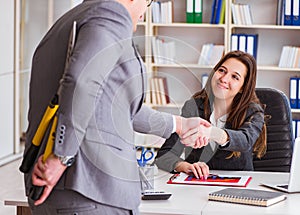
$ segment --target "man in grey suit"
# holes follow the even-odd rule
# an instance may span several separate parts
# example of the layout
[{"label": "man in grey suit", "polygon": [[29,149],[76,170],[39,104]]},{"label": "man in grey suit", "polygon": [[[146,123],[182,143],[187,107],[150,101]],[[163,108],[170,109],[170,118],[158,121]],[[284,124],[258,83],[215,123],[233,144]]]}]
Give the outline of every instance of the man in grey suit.
[{"label": "man in grey suit", "polygon": [[[142,61],[132,42],[132,34],[135,30],[138,20],[144,13],[150,1],[142,0],[84,0],[83,3],[68,12],[59,19],[47,33],[38,46],[33,56],[30,87],[30,106],[28,114],[29,125],[26,134],[26,151],[30,145],[39,123],[50,100],[57,93],[59,97],[59,108],[56,114],[58,120],[53,153],[43,163],[42,156],[48,138],[43,138],[37,161],[33,168],[25,175],[26,195],[33,214],[137,214],[141,196],[140,183],[136,159],[136,153],[133,139],[134,131],[156,135],[167,138],[175,131],[181,136],[189,130],[201,124],[209,126],[208,122],[199,118],[191,118],[187,119],[165,113],[158,112],[142,105],[146,88],[146,75]],[[69,35],[74,21],[76,21],[76,42],[71,55],[66,63]],[[33,185],[45,187],[42,196],[36,201],[32,200],[29,195]],[[207,144],[207,139],[201,138],[194,143],[186,141],[185,144],[199,147]],[[49,136],[49,129],[45,135]]]}]

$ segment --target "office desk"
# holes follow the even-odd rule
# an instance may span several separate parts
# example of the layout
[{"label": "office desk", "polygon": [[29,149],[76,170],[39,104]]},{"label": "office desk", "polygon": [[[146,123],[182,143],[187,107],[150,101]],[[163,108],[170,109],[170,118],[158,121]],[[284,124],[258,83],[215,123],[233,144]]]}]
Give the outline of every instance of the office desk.
[{"label": "office desk", "polygon": [[[155,180],[155,189],[167,191],[173,194],[169,200],[155,201],[143,200],[140,206],[140,210],[141,214],[186,214],[201,214],[203,215],[210,214],[222,215],[226,214],[230,215],[237,214],[241,214],[245,215],[250,214],[273,214],[271,215],[280,214],[299,214],[300,204],[300,193],[294,194],[287,194],[287,199],[283,201],[268,207],[264,207],[252,206],[220,202],[208,201],[208,193],[225,188],[220,186],[181,185],[175,184],[166,184],[166,182],[171,175],[167,173],[160,171]],[[288,173],[249,172],[227,171],[211,171],[214,173],[228,175],[248,175],[252,176],[252,179],[246,188],[249,188],[274,191],[274,190],[259,185],[263,182],[283,182],[288,181]]]},{"label": "office desk", "polygon": [[[216,186],[182,185],[168,184],[166,183],[171,174],[161,171],[159,171],[155,178],[155,189],[173,193],[169,200],[141,200],[140,211],[141,215],[166,214],[200,214],[204,215],[209,214],[231,214],[241,214],[245,215],[250,214],[286,214],[284,215],[292,214],[299,215],[300,203],[300,193],[294,194],[287,194],[287,199],[274,205],[267,207],[261,207],[235,204],[209,201],[208,200],[208,193],[215,191],[225,188],[225,187]],[[249,175],[253,177],[247,187],[248,188],[267,190],[272,190],[259,185],[262,182],[283,182],[288,180],[288,173],[247,172],[229,171],[214,171],[212,173],[228,175]],[[14,197],[14,199],[8,199],[5,201],[5,205],[17,206],[17,215],[30,215],[24,192],[19,192]]]}]

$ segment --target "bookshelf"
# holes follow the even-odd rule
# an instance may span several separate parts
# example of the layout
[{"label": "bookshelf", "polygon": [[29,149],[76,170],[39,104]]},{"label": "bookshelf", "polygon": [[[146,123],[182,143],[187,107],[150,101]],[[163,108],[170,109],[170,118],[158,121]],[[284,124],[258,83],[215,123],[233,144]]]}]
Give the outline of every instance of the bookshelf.
[{"label": "bookshelf", "polygon": [[[292,26],[276,25],[276,13],[278,0],[264,0],[260,1],[250,0],[229,0],[229,4],[228,7],[230,8],[232,3],[250,4],[253,21],[253,25],[234,25],[230,16],[229,21],[229,32],[232,33],[240,32],[247,33],[255,33],[259,35],[258,52],[258,56],[257,60],[258,66],[258,70],[257,87],[271,87],[279,89],[285,93],[289,98],[289,78],[293,76],[299,76],[300,68],[282,68],[278,67],[282,47],[286,45],[300,46],[299,35],[300,37],[300,26]],[[298,118],[299,110],[292,109],[293,116]]]},{"label": "bookshelf", "polygon": [[[203,23],[199,24],[193,23],[186,23],[186,1],[172,1],[173,7],[173,22],[168,24],[162,23],[153,23],[151,10],[148,10],[148,18],[147,23],[149,30],[149,38],[157,36],[166,40],[175,42],[175,56],[171,64],[165,63],[167,64],[158,63],[151,59],[148,65],[148,71],[150,71],[153,76],[160,76],[167,77],[167,82],[169,90],[169,95],[172,103],[165,106],[167,109],[173,108],[177,109],[177,113],[180,113],[180,108],[185,100],[186,100],[195,92],[201,89],[201,75],[209,73],[212,67],[210,66],[201,66],[198,64],[201,48],[208,41],[212,43],[227,46],[227,26],[223,24],[214,25],[210,24],[211,8],[211,1],[207,0],[203,0]],[[158,105],[153,108],[163,109],[164,106]],[[150,50],[150,55],[153,56],[153,49]],[[209,35],[210,40],[206,40]],[[166,2],[166,0],[161,2]]]},{"label": "bookshelf", "polygon": [[[201,66],[197,64],[202,45],[206,43],[223,44],[226,52],[230,51],[231,43],[231,34],[237,33],[258,34],[258,53],[257,57],[258,69],[257,87],[273,87],[279,89],[289,96],[289,77],[299,75],[300,68],[280,68],[278,65],[282,47],[286,45],[300,46],[299,35],[300,37],[300,26],[290,26],[276,25],[277,0],[264,0],[260,1],[250,0],[226,0],[225,20],[225,24],[210,24],[210,19],[212,12],[212,1],[207,0],[203,0],[203,23],[199,24],[186,23],[185,13],[186,9],[186,1],[181,1],[172,1],[173,5],[173,22],[169,24],[157,23],[153,23],[151,9],[148,10],[148,14],[146,22],[146,28],[148,28],[147,40],[151,47],[151,37],[157,36],[175,41],[176,46],[175,63],[171,64],[158,64],[151,59],[146,62],[148,70],[151,75],[164,76],[168,78],[168,84],[170,96],[173,104],[167,105],[168,107],[174,106],[179,107],[175,104],[181,104],[191,96],[195,92],[201,88],[201,78],[202,74],[209,73],[212,67],[208,66]],[[233,24],[231,6],[233,3],[240,4],[249,4],[251,9],[253,25],[241,25]],[[149,58],[154,55],[151,48]],[[165,3],[166,0],[160,1]]]},{"label": "bookshelf", "polygon": [[[226,0],[225,20],[225,24],[210,24],[210,20],[212,13],[212,0],[203,0],[203,23],[186,23],[186,0],[177,1],[172,1],[173,7],[173,22],[168,24],[162,23],[153,23],[151,10],[149,7],[146,23],[147,33],[146,42],[149,46],[147,61],[145,62],[150,76],[162,76],[167,77],[169,95],[171,99],[171,104],[163,105],[154,105],[148,102],[148,105],[156,109],[173,113],[180,114],[180,109],[184,102],[188,99],[197,91],[201,90],[201,75],[210,73],[212,66],[200,66],[197,62],[203,45],[207,43],[221,44],[225,46],[225,53],[231,50],[231,35],[236,33],[253,34],[258,34],[257,60],[258,68],[257,87],[270,87],[278,89],[282,91],[289,97],[289,78],[293,76],[299,76],[300,68],[280,68],[278,65],[282,49],[284,45],[300,46],[300,26],[292,26],[276,25],[277,7],[278,0]],[[154,61],[151,38],[156,36],[175,41],[176,52],[174,62],[176,63],[168,64],[161,64]],[[238,25],[233,23],[231,6],[233,3],[238,4],[249,4],[251,12],[253,25]],[[292,109],[293,117],[300,118],[300,111],[296,109]],[[161,0],[162,3],[168,0]]]}]

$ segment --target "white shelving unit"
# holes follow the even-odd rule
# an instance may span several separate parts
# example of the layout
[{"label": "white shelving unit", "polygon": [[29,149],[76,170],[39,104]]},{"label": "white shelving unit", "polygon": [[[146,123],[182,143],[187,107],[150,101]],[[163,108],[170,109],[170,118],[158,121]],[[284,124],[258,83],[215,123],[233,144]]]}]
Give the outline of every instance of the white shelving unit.
[{"label": "white shelving unit", "polygon": [[[150,9],[148,12],[146,23],[149,33],[146,38],[150,41],[152,36],[157,36],[175,40],[176,46],[176,51],[175,64],[158,64],[151,61],[146,62],[149,71],[154,75],[160,75],[168,77],[168,83],[169,91],[172,102],[176,104],[181,103],[191,97],[193,93],[201,89],[201,78],[202,74],[211,72],[212,67],[208,66],[204,67],[197,64],[202,45],[208,43],[221,44],[225,46],[225,52],[230,51],[230,46],[231,34],[236,33],[245,33],[258,34],[258,57],[257,55],[258,70],[257,87],[271,87],[279,89],[289,96],[289,77],[299,75],[300,68],[279,68],[278,64],[282,48],[285,45],[300,46],[300,26],[280,26],[276,25],[276,20],[277,0],[263,0],[259,1],[253,0],[226,0],[225,24],[209,24],[211,15],[213,1],[207,0],[203,0],[203,23],[199,24],[186,23],[185,17],[186,5],[186,1],[181,1],[173,1],[173,23],[169,24],[152,23]],[[232,22],[231,3],[250,4],[253,21],[253,25],[237,25]],[[150,49],[150,56],[153,54]],[[167,105],[168,108],[173,105]]]},{"label": "white shelving unit", "polygon": [[[160,110],[179,114],[183,102],[190,98],[195,92],[201,90],[201,76],[206,73],[210,73],[212,66],[201,66],[197,64],[202,45],[208,43],[221,44],[225,46],[225,52],[230,52],[231,34],[236,33],[241,33],[258,34],[258,47],[257,60],[258,68],[257,87],[271,87],[276,88],[282,91],[289,97],[289,78],[293,76],[299,76],[300,68],[282,68],[278,67],[281,51],[284,45],[300,46],[300,26],[282,26],[276,25],[277,0],[226,0],[225,24],[210,24],[210,19],[212,11],[212,0],[203,0],[203,23],[199,24],[186,23],[185,15],[186,9],[186,0],[177,0],[173,2],[173,22],[170,24],[152,23],[152,18],[151,9],[149,9],[146,24],[147,31],[146,44],[151,44],[151,37],[156,36],[163,37],[174,40],[176,44],[175,64],[157,64],[151,59],[152,53],[152,49],[148,50],[150,55],[146,64],[150,75],[167,76],[168,89],[172,104],[164,105],[151,105],[151,107]],[[239,25],[233,24],[231,8],[232,3],[250,4],[253,21],[253,25]],[[294,116],[299,117],[300,110],[291,109]]]},{"label": "white shelving unit", "polygon": [[[282,68],[278,67],[282,47],[286,45],[300,46],[300,42],[299,38],[300,34],[300,26],[284,26],[276,25],[277,0],[263,0],[259,1],[251,0],[229,0],[228,8],[231,8],[232,3],[250,4],[253,21],[253,25],[233,25],[231,19],[231,15],[229,18],[229,33],[250,33],[259,35],[257,63],[258,63],[258,70],[257,87],[271,87],[276,88],[284,92],[289,98],[289,79],[290,77],[299,75],[300,69],[298,68]],[[300,111],[292,110],[293,114]]]}]

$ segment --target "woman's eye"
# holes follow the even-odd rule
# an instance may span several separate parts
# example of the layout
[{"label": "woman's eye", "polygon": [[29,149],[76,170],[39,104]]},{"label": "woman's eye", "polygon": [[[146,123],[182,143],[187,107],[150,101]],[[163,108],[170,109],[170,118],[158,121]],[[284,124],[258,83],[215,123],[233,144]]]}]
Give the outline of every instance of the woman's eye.
[{"label": "woman's eye", "polygon": [[232,79],[239,80],[239,77],[236,75],[231,76],[234,78]]},{"label": "woman's eye", "polygon": [[220,68],[217,70],[221,73],[224,73],[226,71],[224,69]]}]

